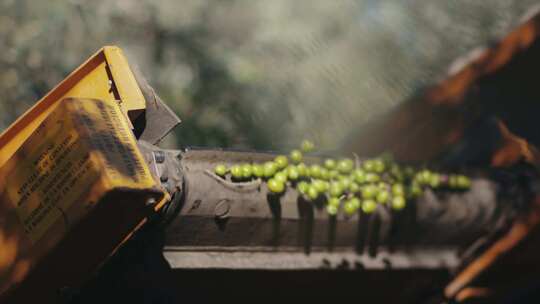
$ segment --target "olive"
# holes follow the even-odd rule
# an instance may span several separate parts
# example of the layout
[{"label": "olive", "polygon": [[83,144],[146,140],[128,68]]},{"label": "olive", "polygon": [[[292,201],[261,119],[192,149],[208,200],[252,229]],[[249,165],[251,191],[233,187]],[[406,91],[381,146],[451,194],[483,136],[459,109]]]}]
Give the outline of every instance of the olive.
[{"label": "olive", "polygon": [[333,205],[337,207],[340,205],[340,199],[336,197],[330,197],[328,200],[328,205]]},{"label": "olive", "polygon": [[301,150],[306,153],[310,152],[314,150],[314,146],[313,142],[312,142],[308,140],[304,140],[301,145]]},{"label": "olive", "polygon": [[302,181],[298,183],[297,186],[298,191],[303,194],[307,194],[307,192],[310,186],[306,181]]},{"label": "olive", "polygon": [[391,204],[393,209],[395,210],[399,210],[403,209],[406,205],[406,201],[404,197],[402,196],[394,196],[392,199],[392,204]]},{"label": "olive", "polygon": [[300,177],[304,177],[308,175],[308,170],[307,166],[303,163],[301,163],[296,166],[296,167],[298,171]]},{"label": "olive", "polygon": [[366,182],[366,173],[361,169],[356,169],[355,171],[354,169],[353,175],[354,179],[357,183],[361,184]]},{"label": "olive", "polygon": [[332,216],[335,216],[338,212],[338,207],[333,205],[327,205],[326,208],[328,214]]},{"label": "olive", "polygon": [[329,188],[329,193],[331,197],[338,197],[342,195],[343,193],[343,188],[340,182],[331,182]]},{"label": "olive", "polygon": [[463,175],[458,175],[456,178],[456,183],[458,188],[463,189],[467,189],[471,187],[471,182],[469,178]]},{"label": "olive", "polygon": [[280,171],[275,174],[273,178],[278,181],[282,182],[283,183],[287,182],[288,178],[288,175],[286,171]]},{"label": "olive", "polygon": [[439,187],[441,182],[440,175],[436,173],[432,173],[434,174],[431,174],[429,182],[429,186],[434,189]]},{"label": "olive", "polygon": [[366,199],[368,200],[364,200],[361,207],[362,207],[362,211],[367,214],[373,213],[376,209],[377,207],[377,205],[375,201],[371,199]]},{"label": "olive", "polygon": [[337,162],[333,159],[326,159],[324,162],[324,167],[328,169],[328,170],[332,170],[336,169],[337,165]]},{"label": "olive", "polygon": [[264,177],[264,167],[262,165],[258,164],[254,164],[253,163],[252,168],[253,175],[260,178],[260,177]]},{"label": "olive", "polygon": [[344,212],[348,215],[351,216],[355,214],[357,210],[357,208],[354,204],[349,201],[346,201],[343,207]]},{"label": "olive", "polygon": [[226,166],[223,164],[219,164],[215,167],[214,171],[216,175],[223,177],[226,175],[227,171],[228,171]]},{"label": "olive", "polygon": [[369,185],[364,186],[361,191],[362,193],[362,198],[365,199],[371,199],[376,197],[377,193],[377,187],[373,185],[369,184]]},{"label": "olive", "polygon": [[302,152],[299,150],[295,150],[297,149],[293,150],[292,150],[290,154],[290,158],[293,163],[297,164],[301,162],[302,162],[303,156]]},{"label": "olive", "polygon": [[357,193],[361,191],[361,187],[355,182],[351,182],[350,186],[349,187],[349,191],[352,193]]},{"label": "olive", "polygon": [[274,193],[282,193],[285,189],[285,184],[282,182],[273,178],[269,180],[268,181],[267,185],[269,190]]},{"label": "olive", "polygon": [[314,164],[309,167],[309,176],[313,178],[319,178],[321,177],[321,173],[322,169],[320,165],[316,164]]},{"label": "olive", "polygon": [[250,178],[252,175],[252,165],[248,164],[242,164],[241,168],[242,170],[242,177],[246,179]]},{"label": "olive", "polygon": [[380,176],[378,174],[374,173],[367,173],[365,177],[366,182],[369,183],[376,183],[376,182],[380,181]]},{"label": "olive", "polygon": [[274,160],[275,163],[278,169],[282,169],[286,168],[288,164],[288,160],[286,156],[282,155],[278,155]]},{"label": "olive", "polygon": [[270,162],[270,161],[265,163],[263,169],[264,173],[264,177],[269,178],[270,178],[275,175],[275,174],[277,170],[278,169],[276,164],[274,162]]},{"label": "olive", "polygon": [[395,196],[400,196],[404,195],[404,188],[402,184],[398,183],[392,185],[392,194]]},{"label": "olive", "polygon": [[287,171],[288,179],[292,181],[297,181],[300,176],[299,172],[296,166],[292,165],[287,167]]},{"label": "olive", "polygon": [[350,159],[341,159],[337,164],[337,169],[340,173],[345,174],[347,174],[351,172],[354,168],[354,162]]},{"label": "olive", "polygon": [[376,197],[376,201],[381,204],[386,204],[388,202],[390,195],[388,191],[386,190],[380,190]]},{"label": "olive", "polygon": [[312,182],[312,186],[320,193],[322,193],[328,190],[329,186],[327,182],[317,179]]},{"label": "olive", "polygon": [[363,163],[363,167],[366,171],[370,172],[373,172],[375,168],[375,165],[373,160],[367,160]]},{"label": "olive", "polygon": [[318,199],[319,193],[314,185],[310,185],[307,191],[307,195],[309,199],[314,200]]},{"label": "olive", "polygon": [[379,174],[383,173],[385,171],[386,167],[384,162],[380,159],[375,159],[373,162],[373,171]]},{"label": "olive", "polygon": [[234,165],[230,168],[231,176],[236,179],[241,179],[243,176],[243,171],[241,166],[239,165]]}]

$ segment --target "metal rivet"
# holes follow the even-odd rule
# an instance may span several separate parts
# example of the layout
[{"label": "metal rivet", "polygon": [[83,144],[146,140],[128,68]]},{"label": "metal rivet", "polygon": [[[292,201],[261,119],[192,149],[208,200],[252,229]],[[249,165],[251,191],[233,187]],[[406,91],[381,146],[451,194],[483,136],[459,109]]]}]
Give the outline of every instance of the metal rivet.
[{"label": "metal rivet", "polygon": [[165,160],[165,153],[163,151],[159,151],[160,150],[152,152],[154,153],[154,158],[155,156],[156,163],[163,163]]}]

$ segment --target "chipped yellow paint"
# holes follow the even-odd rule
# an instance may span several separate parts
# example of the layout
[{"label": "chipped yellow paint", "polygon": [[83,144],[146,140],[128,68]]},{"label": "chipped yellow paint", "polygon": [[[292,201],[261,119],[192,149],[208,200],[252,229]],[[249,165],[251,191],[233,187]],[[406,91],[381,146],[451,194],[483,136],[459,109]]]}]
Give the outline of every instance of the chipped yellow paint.
[{"label": "chipped yellow paint", "polygon": [[136,189],[149,189],[158,187],[137,147],[135,139],[118,105],[113,101],[105,101],[93,99],[69,99],[58,104],[50,114],[9,160],[0,169],[0,182],[3,186],[0,192],[0,204],[5,208],[14,208],[26,234],[32,242],[38,241],[56,221],[63,220],[72,225],[88,212],[100,198],[117,187]]},{"label": "chipped yellow paint", "polygon": [[[109,46],[100,50],[72,73],[24,114],[12,125],[0,135],[0,167],[6,162],[22,144],[38,127],[57,104],[67,97],[84,98],[94,98],[109,101],[121,100],[121,104],[124,116],[134,119],[145,107],[145,101],[126,59],[119,47]],[[131,126],[129,119],[127,123]]]}]

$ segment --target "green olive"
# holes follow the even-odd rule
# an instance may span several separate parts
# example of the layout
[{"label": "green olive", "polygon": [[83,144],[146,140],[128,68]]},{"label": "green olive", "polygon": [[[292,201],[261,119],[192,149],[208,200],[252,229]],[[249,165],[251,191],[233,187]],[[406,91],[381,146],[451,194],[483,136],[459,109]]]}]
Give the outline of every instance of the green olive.
[{"label": "green olive", "polygon": [[312,182],[312,186],[320,193],[322,193],[328,190],[329,186],[327,182],[317,179]]},{"label": "green olive", "polygon": [[310,186],[306,181],[302,181],[298,183],[297,186],[298,191],[303,194],[307,194],[307,192]]},{"label": "green olive", "polygon": [[431,174],[429,182],[429,186],[434,189],[439,187],[441,182],[440,175],[436,173],[432,173],[434,174]]},{"label": "green olive", "polygon": [[296,150],[292,150],[290,154],[290,158],[293,163],[297,164],[301,162],[302,162],[303,156],[302,152],[300,150],[294,149]]},{"label": "green olive", "polygon": [[277,170],[278,169],[276,164],[273,162],[269,162],[271,161],[264,163],[263,172],[264,170],[264,177],[269,178],[270,178],[275,175],[275,174]]},{"label": "green olive", "polygon": [[280,171],[275,174],[273,178],[278,181],[282,182],[283,183],[287,182],[288,178],[287,172],[285,171]]},{"label": "green olive", "polygon": [[456,178],[456,183],[458,188],[463,189],[467,189],[471,187],[471,180],[467,177],[463,175],[458,175]]},{"label": "green olive", "polygon": [[353,197],[351,198],[347,201],[351,204],[357,209],[361,207],[361,203],[360,199],[356,197]]},{"label": "green olive", "polygon": [[418,182],[421,184],[428,184],[431,178],[431,173],[429,170],[425,169],[418,173]]},{"label": "green olive", "polygon": [[458,177],[455,175],[450,175],[449,178],[448,183],[449,187],[453,189],[458,188]]},{"label": "green olive", "polygon": [[340,175],[338,171],[336,170],[330,170],[329,173],[329,179],[337,179],[339,176]]},{"label": "green olive", "polygon": [[421,196],[423,192],[421,187],[416,183],[413,182],[410,186],[409,191],[411,197],[415,198]]},{"label": "green olive", "polygon": [[331,205],[327,205],[326,208],[328,214],[332,216],[335,216],[338,212],[338,206]]},{"label": "green olive", "polygon": [[404,179],[404,175],[401,169],[398,164],[393,164],[390,169],[390,173],[397,179],[401,181],[402,180]]},{"label": "green olive", "polygon": [[313,178],[320,178],[321,176],[321,166],[317,164],[314,164],[309,167],[309,176]]},{"label": "green olive", "polygon": [[341,159],[337,164],[337,169],[340,173],[345,174],[347,174],[351,172],[354,168],[354,164],[353,160],[349,159]]},{"label": "green olive", "polygon": [[357,193],[361,191],[361,187],[355,182],[351,182],[350,186],[349,187],[349,191],[352,193]]},{"label": "green olive", "polygon": [[388,191],[386,190],[380,190],[376,197],[376,201],[381,204],[386,204],[388,202],[390,195]]},{"label": "green olive", "polygon": [[282,155],[278,155],[274,160],[275,163],[278,169],[282,169],[286,168],[288,164],[288,160],[286,156]]},{"label": "green olive", "polygon": [[352,182],[351,181],[349,177],[345,176],[340,176],[339,179],[340,185],[341,183],[342,188],[344,191],[348,191],[350,188]]},{"label": "green olive", "polygon": [[231,176],[235,179],[241,179],[243,176],[243,171],[241,166],[239,165],[233,165],[230,169]]},{"label": "green olive", "polygon": [[378,174],[374,173],[367,173],[365,179],[367,183],[375,183],[379,181],[380,181],[380,176]]},{"label": "green olive", "polygon": [[336,197],[330,197],[328,200],[328,205],[333,205],[337,207],[339,207],[340,203],[340,199]]},{"label": "green olive", "polygon": [[354,169],[353,175],[354,179],[357,183],[362,184],[366,182],[366,174],[364,170],[360,169],[356,169],[355,171]]},{"label": "green olive", "polygon": [[288,179],[292,181],[295,181],[299,179],[300,175],[298,170],[296,166],[292,165],[291,165],[287,167],[287,171]]},{"label": "green olive", "polygon": [[375,167],[374,161],[369,159],[367,160],[363,163],[363,168],[368,172],[373,172]]},{"label": "green olive", "polygon": [[334,159],[326,159],[324,162],[324,167],[328,169],[328,170],[332,170],[336,169],[337,163]]},{"label": "green olive", "polygon": [[405,192],[404,190],[404,186],[402,184],[398,183],[392,185],[392,194],[395,196],[403,196]]},{"label": "green olive", "polygon": [[376,186],[370,184],[365,186],[363,186],[361,191],[362,193],[362,198],[365,199],[371,199],[376,197],[378,191]]},{"label": "green olive", "polygon": [[307,166],[303,163],[301,163],[296,166],[296,167],[298,171],[300,177],[304,177],[308,175],[308,170]]},{"label": "green olive", "polygon": [[254,164],[253,163],[252,168],[253,175],[260,178],[260,177],[264,177],[264,169],[263,165],[258,164]]},{"label": "green olive", "polygon": [[393,209],[395,210],[399,210],[403,209],[406,205],[406,201],[404,197],[402,196],[394,196],[392,199],[392,204],[391,204]]},{"label": "green olive", "polygon": [[354,215],[357,211],[357,207],[349,201],[346,201],[343,207],[344,212],[349,216],[350,216]]},{"label": "green olive", "polygon": [[216,175],[223,177],[226,175],[227,171],[228,171],[226,166],[223,164],[219,164],[215,167],[214,171]]},{"label": "green olive", "polygon": [[306,153],[310,152],[314,150],[314,146],[313,142],[312,142],[308,140],[303,140],[301,144],[301,150]]},{"label": "green olive", "polygon": [[373,213],[376,209],[377,208],[377,204],[374,200],[370,199],[369,199],[362,201],[362,211],[367,214]]},{"label": "green olive", "polygon": [[379,190],[387,190],[389,188],[389,184],[388,184],[385,182],[381,182],[383,181],[379,182],[376,184]]},{"label": "green olive", "polygon": [[253,172],[252,167],[252,165],[248,164],[242,164],[241,169],[242,167],[242,177],[246,179],[247,179],[251,177]]},{"label": "green olive", "polygon": [[379,174],[380,174],[384,172],[386,168],[385,163],[380,159],[375,159],[373,162],[374,166],[373,171]]},{"label": "green olive", "polygon": [[324,180],[329,180],[330,178],[330,171],[327,169],[323,167],[322,169],[321,167],[320,178]]},{"label": "green olive", "polygon": [[319,196],[319,193],[315,187],[316,186],[310,185],[308,189],[307,194],[308,198],[312,200],[316,200]]},{"label": "green olive", "polygon": [[274,193],[282,193],[285,189],[285,184],[282,182],[273,178],[269,180],[268,181],[267,186],[270,191]]},{"label": "green olive", "polygon": [[343,194],[343,190],[342,186],[340,182],[331,182],[329,188],[329,193],[331,197],[339,197]]}]

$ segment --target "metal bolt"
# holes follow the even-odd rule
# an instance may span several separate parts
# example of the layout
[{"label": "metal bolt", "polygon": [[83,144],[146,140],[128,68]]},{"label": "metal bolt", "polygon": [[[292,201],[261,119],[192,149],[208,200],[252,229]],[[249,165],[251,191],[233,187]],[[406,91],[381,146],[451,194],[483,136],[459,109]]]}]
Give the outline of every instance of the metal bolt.
[{"label": "metal bolt", "polygon": [[227,217],[228,217],[230,209],[230,203],[228,200],[224,199],[224,200],[219,201],[217,205],[215,207],[214,213],[217,218],[223,219]]},{"label": "metal bolt", "polygon": [[157,150],[159,151],[153,151],[156,162],[157,163],[163,163],[165,160],[165,153],[163,151]]},{"label": "metal bolt", "polygon": [[152,198],[148,198],[145,204],[147,205],[145,206],[152,206],[156,204],[157,202],[155,198],[151,197]]}]

